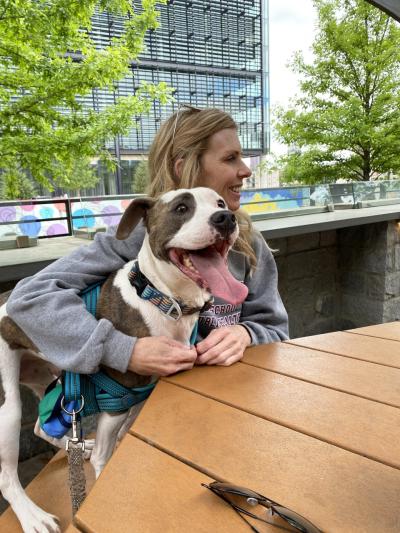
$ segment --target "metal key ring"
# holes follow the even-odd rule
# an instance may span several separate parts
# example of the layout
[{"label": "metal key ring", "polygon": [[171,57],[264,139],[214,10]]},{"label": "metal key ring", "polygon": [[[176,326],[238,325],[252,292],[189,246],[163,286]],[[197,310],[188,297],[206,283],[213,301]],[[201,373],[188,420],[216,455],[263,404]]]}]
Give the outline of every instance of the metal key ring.
[{"label": "metal key ring", "polygon": [[65,408],[64,403],[65,396],[62,396],[61,401],[61,407],[63,411],[67,414],[71,416],[73,416],[79,413],[83,410],[85,402],[84,399],[83,395],[79,395],[81,396],[81,405],[79,409],[77,410],[69,411]]}]

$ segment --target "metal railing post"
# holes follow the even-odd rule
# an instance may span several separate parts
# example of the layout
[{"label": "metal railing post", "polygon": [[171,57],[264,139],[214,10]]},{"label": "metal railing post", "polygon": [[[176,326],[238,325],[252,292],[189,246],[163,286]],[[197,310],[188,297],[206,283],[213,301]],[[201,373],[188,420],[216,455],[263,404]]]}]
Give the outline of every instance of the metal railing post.
[{"label": "metal railing post", "polygon": [[67,220],[68,234],[69,236],[73,236],[73,226],[72,219],[70,202],[69,198],[66,198],[64,201],[65,205],[65,209]]}]

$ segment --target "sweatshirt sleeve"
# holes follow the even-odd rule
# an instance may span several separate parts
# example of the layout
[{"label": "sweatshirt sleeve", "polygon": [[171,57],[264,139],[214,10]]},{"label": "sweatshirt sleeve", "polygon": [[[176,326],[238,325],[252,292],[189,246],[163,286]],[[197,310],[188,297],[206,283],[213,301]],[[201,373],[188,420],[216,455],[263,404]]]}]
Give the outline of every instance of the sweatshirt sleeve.
[{"label": "sweatshirt sleeve", "polygon": [[20,281],[11,294],[6,307],[7,313],[28,336],[49,361],[60,368],[81,373],[91,373],[97,371],[99,365],[104,364],[125,373],[136,339],[116,330],[110,321],[104,319],[98,320],[87,311],[82,300],[78,295],[81,290],[105,278],[129,260],[136,258],[144,237],[144,229],[141,224],[126,240],[120,241],[115,238],[115,228],[105,233],[98,233],[91,244],[82,246],[68,255],[56,261],[33,276]]},{"label": "sweatshirt sleeve", "polygon": [[240,324],[246,327],[251,337],[252,345],[263,344],[286,340],[289,338],[288,325],[288,316],[278,291],[278,276],[276,264],[271,251],[266,244],[262,235],[257,232],[254,243],[254,247],[257,258],[257,266],[252,275],[247,275],[245,282],[249,290],[248,297],[242,306],[242,310]]}]

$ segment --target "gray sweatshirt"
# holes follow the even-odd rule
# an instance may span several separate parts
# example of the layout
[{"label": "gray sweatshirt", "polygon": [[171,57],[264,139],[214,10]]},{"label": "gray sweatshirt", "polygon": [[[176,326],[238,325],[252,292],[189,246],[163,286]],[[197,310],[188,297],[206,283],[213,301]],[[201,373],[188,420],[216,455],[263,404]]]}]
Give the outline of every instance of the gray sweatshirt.
[{"label": "gray sweatshirt", "polygon": [[[144,227],[140,224],[125,241],[115,239],[115,229],[111,229],[106,233],[98,233],[91,245],[84,245],[70,254],[56,261],[35,275],[20,281],[13,291],[7,303],[7,313],[25,332],[45,356],[59,368],[82,373],[94,373],[101,363],[125,373],[137,339],[116,330],[108,319],[97,320],[87,310],[78,294],[82,290],[122,267],[127,261],[136,258],[144,237]],[[250,291],[244,304],[235,307],[217,299],[212,307],[200,316],[198,340],[204,338],[213,328],[240,323],[249,331],[253,345],[284,340],[288,338],[288,318],[277,289],[277,271],[274,259],[262,236],[256,232],[254,244],[258,266],[250,277],[248,260],[240,252],[230,251],[228,259],[229,269],[237,279],[244,282]]]}]

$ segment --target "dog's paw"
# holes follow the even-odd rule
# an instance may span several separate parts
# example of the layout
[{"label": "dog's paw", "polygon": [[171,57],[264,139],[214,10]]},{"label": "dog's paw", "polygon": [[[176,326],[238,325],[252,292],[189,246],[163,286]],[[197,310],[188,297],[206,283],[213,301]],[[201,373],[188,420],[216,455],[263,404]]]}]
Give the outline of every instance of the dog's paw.
[{"label": "dog's paw", "polygon": [[31,501],[29,501],[27,506],[26,503],[19,512],[14,509],[22,526],[24,533],[61,533],[59,522],[57,517],[48,513],[47,513],[37,506]]}]

